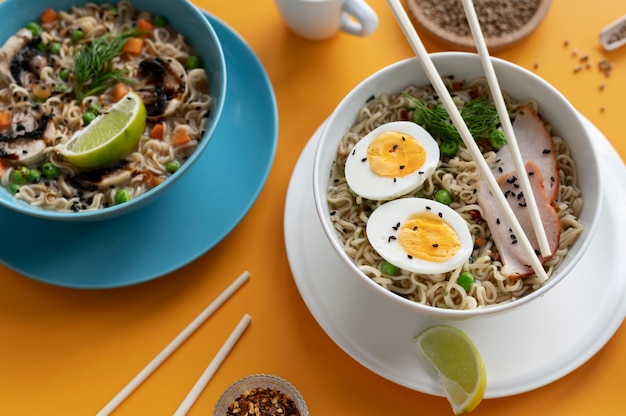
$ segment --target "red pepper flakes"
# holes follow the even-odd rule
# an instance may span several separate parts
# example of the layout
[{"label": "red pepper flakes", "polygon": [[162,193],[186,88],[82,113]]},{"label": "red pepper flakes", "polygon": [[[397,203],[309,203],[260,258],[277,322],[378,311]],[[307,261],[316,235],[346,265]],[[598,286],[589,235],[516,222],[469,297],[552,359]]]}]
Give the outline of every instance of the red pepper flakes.
[{"label": "red pepper flakes", "polygon": [[265,388],[260,387],[245,392],[230,405],[225,416],[250,416],[254,415],[263,416],[273,416],[277,415],[284,416],[300,416],[300,413],[292,399],[277,389]]}]

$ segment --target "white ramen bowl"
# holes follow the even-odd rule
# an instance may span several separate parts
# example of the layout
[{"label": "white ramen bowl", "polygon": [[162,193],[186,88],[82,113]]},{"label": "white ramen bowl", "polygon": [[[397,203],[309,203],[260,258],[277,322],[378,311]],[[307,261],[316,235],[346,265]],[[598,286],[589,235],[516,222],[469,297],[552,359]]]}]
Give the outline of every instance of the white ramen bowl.
[{"label": "white ramen bowl", "polygon": [[[577,165],[579,186],[584,197],[584,207],[580,216],[585,228],[557,270],[541,287],[529,294],[507,303],[469,310],[455,310],[424,305],[404,298],[382,287],[358,269],[344,250],[329,215],[330,210],[327,201],[330,174],[341,138],[356,121],[358,110],[373,96],[378,96],[383,93],[397,93],[410,85],[422,86],[431,85],[417,58],[411,58],[381,69],[354,87],[335,109],[325,124],[315,152],[313,178],[313,189],[316,209],[325,234],[338,257],[347,265],[352,275],[336,278],[352,279],[354,284],[364,285],[391,304],[411,310],[418,314],[436,319],[455,320],[485,316],[503,312],[522,305],[540,297],[566,277],[583,255],[589,245],[598,221],[602,201],[599,164],[588,132],[585,128],[578,113],[562,94],[544,80],[527,70],[504,60],[493,58],[493,63],[502,91],[508,93],[518,102],[532,98],[538,101],[540,114],[552,124],[553,132],[564,138],[570,146]],[[464,52],[443,52],[430,55],[439,73],[446,76],[453,75],[455,79],[469,81],[484,75],[478,55]]]},{"label": "white ramen bowl", "polygon": [[[75,221],[90,221],[107,219],[131,212],[148,204],[174,185],[193,165],[205,150],[215,130],[223,109],[226,91],[226,72],[225,59],[220,41],[210,22],[205,18],[200,10],[187,0],[154,1],[150,0],[131,0],[132,5],[138,10],[146,10],[157,16],[165,16],[171,26],[186,37],[200,56],[203,66],[207,71],[210,82],[209,88],[212,99],[208,122],[204,134],[195,150],[176,172],[162,183],[143,194],[125,203],[94,211],[69,212],[60,212],[34,207],[15,198],[4,187],[0,187],[0,206],[28,215],[44,219]],[[51,7],[58,11],[69,10],[73,6],[80,6],[89,3],[84,0],[58,0],[52,3],[45,0],[5,0],[0,3],[0,46],[20,29],[30,22],[38,21],[39,14]],[[116,5],[117,0],[104,1],[100,0],[92,0],[91,3]]]}]

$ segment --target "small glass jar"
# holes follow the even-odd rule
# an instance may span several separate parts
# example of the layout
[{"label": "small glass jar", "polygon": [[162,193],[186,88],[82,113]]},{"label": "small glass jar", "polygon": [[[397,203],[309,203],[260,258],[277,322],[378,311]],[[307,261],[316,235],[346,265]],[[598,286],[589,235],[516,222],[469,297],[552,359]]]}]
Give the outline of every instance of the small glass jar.
[{"label": "small glass jar", "polygon": [[[238,399],[254,390],[264,389],[269,391],[273,395],[275,391],[282,394],[292,401],[300,416],[310,416],[305,402],[299,391],[291,384],[285,380],[276,376],[265,374],[257,374],[242,378],[234,383],[222,394],[215,407],[213,413],[214,416],[225,416],[230,406]],[[266,413],[260,413],[261,416]]]}]

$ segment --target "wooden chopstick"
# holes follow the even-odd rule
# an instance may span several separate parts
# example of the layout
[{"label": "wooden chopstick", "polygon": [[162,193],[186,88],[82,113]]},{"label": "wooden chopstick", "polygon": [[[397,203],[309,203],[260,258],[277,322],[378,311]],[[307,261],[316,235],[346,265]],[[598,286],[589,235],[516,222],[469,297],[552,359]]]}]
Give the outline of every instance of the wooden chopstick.
[{"label": "wooden chopstick", "polygon": [[515,216],[504,195],[471,134],[460,113],[453,101],[441,77],[438,73],[410,19],[399,0],[387,0],[397,21],[418,58],[425,72],[451,118],[453,123],[459,132],[467,148],[476,163],[478,169],[493,195],[496,199],[505,216],[529,260],[534,271],[541,282],[545,282],[548,278],[542,265],[519,222]]},{"label": "wooden chopstick", "polygon": [[174,414],[174,416],[182,416],[186,415],[210,380],[248,326],[251,320],[251,316],[246,313],[237,326],[223,345],[209,365],[197,381]]},{"label": "wooden chopstick", "polygon": [[151,361],[106,405],[97,413],[97,416],[104,416],[109,415],[154,371],[195,331],[227,300],[249,279],[249,273],[245,271],[212,302],[185,328]]},{"label": "wooden chopstick", "polygon": [[516,169],[518,173],[517,177],[521,183],[521,187],[526,201],[534,231],[538,241],[540,251],[543,256],[550,256],[551,250],[530,183],[525,166],[508,113],[496,75],[494,70],[476,11],[472,0],[462,0],[466,15],[481,61],[485,74],[499,117],[511,154]]}]

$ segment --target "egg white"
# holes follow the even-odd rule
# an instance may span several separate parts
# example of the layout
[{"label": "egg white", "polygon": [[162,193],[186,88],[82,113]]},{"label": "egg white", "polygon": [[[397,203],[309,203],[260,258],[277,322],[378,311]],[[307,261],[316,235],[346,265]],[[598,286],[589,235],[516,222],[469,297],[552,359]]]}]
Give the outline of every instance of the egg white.
[{"label": "egg white", "polygon": [[[390,200],[418,189],[428,177],[432,175],[438,166],[440,155],[439,146],[432,136],[423,128],[415,123],[407,121],[398,121],[384,124],[373,130],[356,143],[345,164],[345,178],[352,191],[364,198],[374,200]],[[402,177],[390,178],[377,175],[366,160],[368,147],[377,136],[388,131],[396,131],[414,137],[426,151],[426,158],[424,164],[414,172]]]},{"label": "egg white", "polygon": [[[467,223],[457,212],[447,206],[432,200],[421,198],[403,198],[385,203],[373,211],[368,220],[366,228],[367,237],[370,243],[379,255],[391,264],[408,271],[425,274],[435,274],[448,272],[460,266],[470,257],[473,247],[473,241]],[[398,234],[402,225],[417,214],[428,212],[439,216],[455,230],[461,242],[461,246],[457,253],[449,259],[441,262],[430,261],[415,257],[411,258],[399,243]]]}]

